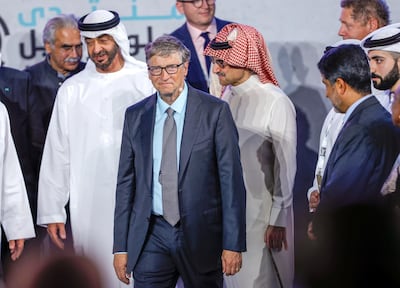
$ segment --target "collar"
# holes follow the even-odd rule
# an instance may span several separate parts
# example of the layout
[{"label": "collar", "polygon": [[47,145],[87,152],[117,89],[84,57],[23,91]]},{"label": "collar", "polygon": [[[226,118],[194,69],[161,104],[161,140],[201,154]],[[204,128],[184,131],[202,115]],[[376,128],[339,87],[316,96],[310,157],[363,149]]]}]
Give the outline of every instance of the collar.
[{"label": "collar", "polygon": [[343,118],[343,123],[346,123],[350,116],[359,105],[366,100],[374,96],[371,94],[364,96],[359,99],[350,106],[345,113],[344,120]]},{"label": "collar", "polygon": [[183,114],[185,110],[187,101],[188,89],[186,83],[184,83],[184,87],[178,98],[171,104],[173,105],[168,105],[160,96],[158,91],[157,94],[157,108],[158,112],[163,113],[165,112],[167,108],[171,107],[177,114]]},{"label": "collar", "polygon": [[200,34],[204,32],[209,32],[209,38],[212,39],[216,36],[217,32],[217,28],[215,16],[211,23],[207,28],[205,31],[203,31],[197,28],[190,24],[191,23],[186,22],[187,28],[190,34],[192,41],[195,42],[200,36],[201,38]]}]

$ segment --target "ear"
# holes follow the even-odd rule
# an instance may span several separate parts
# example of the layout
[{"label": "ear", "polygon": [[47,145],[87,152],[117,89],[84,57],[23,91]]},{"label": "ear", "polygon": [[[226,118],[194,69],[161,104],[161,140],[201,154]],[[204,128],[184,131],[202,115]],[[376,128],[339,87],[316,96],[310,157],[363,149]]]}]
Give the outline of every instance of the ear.
[{"label": "ear", "polygon": [[337,78],[335,84],[335,88],[338,94],[340,95],[344,95],[346,93],[347,87],[347,83],[341,78]]},{"label": "ear", "polygon": [[371,32],[377,30],[379,27],[379,23],[377,19],[375,18],[371,18],[368,22],[369,27],[369,31]]},{"label": "ear", "polygon": [[184,3],[176,1],[176,5],[175,3],[176,8],[180,14],[184,15],[184,11],[183,4]]},{"label": "ear", "polygon": [[189,63],[190,62],[186,62],[185,64],[184,62],[185,73],[185,77],[186,77],[188,73]]},{"label": "ear", "polygon": [[47,42],[44,44],[44,46],[46,54],[51,54],[52,51],[51,44]]}]

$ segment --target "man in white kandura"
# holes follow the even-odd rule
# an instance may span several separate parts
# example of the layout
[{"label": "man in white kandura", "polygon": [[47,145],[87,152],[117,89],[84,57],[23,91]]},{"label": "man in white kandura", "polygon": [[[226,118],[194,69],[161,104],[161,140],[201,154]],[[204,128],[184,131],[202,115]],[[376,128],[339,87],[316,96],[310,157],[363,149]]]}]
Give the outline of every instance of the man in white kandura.
[{"label": "man in white kandura", "polygon": [[51,239],[59,248],[63,249],[65,237],[66,206],[69,200],[72,231],[75,251],[91,258],[99,267],[105,280],[105,287],[115,288],[122,284],[115,276],[113,268],[113,226],[116,184],[122,132],[125,109],[136,102],[153,93],[153,87],[147,76],[147,67],[145,63],[137,60],[129,55],[129,42],[125,28],[116,12],[104,10],[96,10],[82,17],[78,23],[90,59],[84,70],[65,81],[58,91],[46,139],[39,178],[38,224],[46,226]]}]

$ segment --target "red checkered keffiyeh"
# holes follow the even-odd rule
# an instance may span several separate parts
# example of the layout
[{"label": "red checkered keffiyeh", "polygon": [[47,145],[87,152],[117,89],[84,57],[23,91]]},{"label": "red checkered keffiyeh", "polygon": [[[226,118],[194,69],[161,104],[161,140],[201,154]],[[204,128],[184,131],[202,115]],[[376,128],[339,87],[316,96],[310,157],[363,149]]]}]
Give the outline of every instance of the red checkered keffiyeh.
[{"label": "red checkered keffiyeh", "polygon": [[213,41],[209,43],[204,52],[204,55],[214,57],[223,61],[232,66],[243,68],[247,68],[257,74],[262,83],[271,83],[279,87],[279,85],[272,69],[270,55],[262,34],[258,32],[254,27],[241,24],[233,23],[227,25],[218,33]]}]

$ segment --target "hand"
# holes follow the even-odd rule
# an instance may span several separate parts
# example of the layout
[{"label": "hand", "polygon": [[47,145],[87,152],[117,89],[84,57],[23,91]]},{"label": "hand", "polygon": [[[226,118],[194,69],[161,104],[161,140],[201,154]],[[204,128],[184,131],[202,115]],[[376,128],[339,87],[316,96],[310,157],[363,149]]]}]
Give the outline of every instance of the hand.
[{"label": "hand", "polygon": [[129,284],[130,283],[129,276],[126,272],[126,267],[128,258],[128,254],[114,254],[114,262],[113,260],[114,269],[119,280],[124,283],[127,284]]},{"label": "hand", "polygon": [[286,229],[285,227],[273,226],[269,225],[266,230],[265,233],[264,237],[264,241],[267,247],[273,250],[281,251],[283,245],[284,249],[287,250],[288,244],[287,245],[286,233]]},{"label": "hand", "polygon": [[63,223],[49,223],[47,227],[47,231],[53,243],[59,248],[63,250],[64,248],[64,242],[66,239],[65,224]]},{"label": "hand", "polygon": [[318,190],[313,190],[310,195],[309,206],[309,211],[311,212],[315,212],[320,202],[320,192],[319,194]]},{"label": "hand", "polygon": [[307,232],[307,234],[310,240],[314,240],[313,241],[317,239],[317,238],[314,233],[313,228],[312,222],[309,222]]},{"label": "hand", "polygon": [[24,244],[25,240],[23,239],[18,239],[16,240],[10,240],[9,242],[9,246],[11,257],[12,260],[14,261],[18,259],[22,253],[24,248]]},{"label": "hand", "polygon": [[222,267],[223,273],[224,273],[228,276],[233,275],[240,271],[242,264],[242,257],[241,252],[232,251],[228,250],[223,250],[221,258],[222,260]]}]

